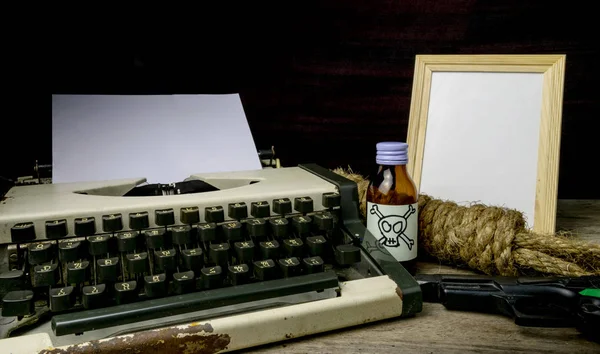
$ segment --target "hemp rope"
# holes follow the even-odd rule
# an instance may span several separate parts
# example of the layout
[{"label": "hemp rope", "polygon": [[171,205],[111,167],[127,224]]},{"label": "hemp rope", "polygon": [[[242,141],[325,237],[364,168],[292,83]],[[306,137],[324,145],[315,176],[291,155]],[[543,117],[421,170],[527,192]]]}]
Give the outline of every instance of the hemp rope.
[{"label": "hemp rope", "polygon": [[[468,206],[460,206],[454,202],[435,199],[426,195],[420,195],[418,201],[419,209],[419,249],[443,262],[471,268],[489,275],[514,276],[533,272],[550,275],[571,276],[600,275],[600,244],[575,240],[564,234],[548,235],[536,234],[525,229],[526,224],[522,213],[516,210],[479,204]],[[366,219],[366,191],[370,181],[349,169],[338,168],[332,171],[357,183],[359,194],[361,216]]]}]

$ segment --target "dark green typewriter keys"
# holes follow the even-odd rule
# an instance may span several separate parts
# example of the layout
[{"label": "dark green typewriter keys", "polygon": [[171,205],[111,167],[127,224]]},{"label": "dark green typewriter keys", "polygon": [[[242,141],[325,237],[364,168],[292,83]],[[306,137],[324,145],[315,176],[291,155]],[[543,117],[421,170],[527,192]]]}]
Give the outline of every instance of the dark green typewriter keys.
[{"label": "dark green typewriter keys", "polygon": [[208,242],[216,240],[216,224],[214,223],[208,223],[204,224],[199,224],[198,227],[198,233],[199,237],[202,242]]},{"label": "dark green typewriter keys", "polygon": [[17,224],[11,228],[11,238],[12,242],[18,242],[16,243],[22,242],[31,241],[36,239],[36,236],[34,224],[30,222],[25,223],[21,223]]},{"label": "dark green typewriter keys", "polygon": [[218,244],[211,244],[209,247],[209,254],[210,260],[214,263],[218,265],[227,265],[229,258],[229,253],[230,247],[228,243],[222,243]]},{"label": "dark green typewriter keys", "polygon": [[102,283],[107,282],[116,282],[119,275],[120,263],[119,257],[110,257],[112,258],[100,259],[97,260],[97,275],[98,281]]},{"label": "dark green typewriter keys", "polygon": [[195,248],[193,249],[187,249],[181,251],[181,255],[183,266],[188,270],[198,271],[202,268],[204,259],[203,250],[200,248]]},{"label": "dark green typewriter keys", "polygon": [[18,290],[27,288],[26,282],[29,277],[26,278],[25,273],[23,269],[14,269],[16,270],[7,271],[0,274],[0,282],[3,286],[3,290],[7,292],[15,290]]},{"label": "dark green typewriter keys", "polygon": [[36,265],[34,268],[33,283],[34,287],[45,287],[52,286],[57,284],[60,278],[60,270],[57,263],[51,263],[53,264]]},{"label": "dark green typewriter keys", "polygon": [[187,245],[195,243],[192,237],[192,230],[190,225],[186,225],[184,226],[179,226],[171,228],[171,234],[173,243],[177,245]]},{"label": "dark green typewriter keys", "polygon": [[223,283],[222,272],[222,268],[219,266],[214,266],[212,267],[206,267],[201,270],[201,277],[202,285],[204,289],[212,289],[216,288],[221,287]]},{"label": "dark green typewriter keys", "polygon": [[327,242],[327,240],[322,236],[310,236],[306,238],[306,243],[308,247],[309,251],[309,253],[313,256],[323,256],[325,253]]},{"label": "dark green typewriter keys", "polygon": [[298,258],[294,257],[288,257],[290,258],[279,259],[278,262],[279,265],[281,270],[284,277],[291,277],[300,274],[301,268],[300,262],[299,262]]},{"label": "dark green typewriter keys", "polygon": [[102,307],[106,301],[107,297],[105,293],[106,289],[106,284],[97,284],[96,285],[84,286],[82,290],[82,301],[84,308],[88,309]]},{"label": "dark green typewriter keys", "polygon": [[175,271],[177,267],[176,251],[173,249],[166,250],[154,250],[155,259],[154,257],[155,263],[156,271],[160,273],[171,272]]},{"label": "dark green typewriter keys", "polygon": [[50,307],[51,311],[56,312],[60,312],[69,310],[75,303],[75,294],[74,289],[71,285],[66,287],[58,288],[51,289],[50,294]]},{"label": "dark green typewriter keys", "polygon": [[254,258],[255,250],[255,244],[251,241],[242,241],[240,242],[234,242],[234,248],[236,256],[239,263],[247,263],[251,262]]},{"label": "dark green typewriter keys", "polygon": [[34,244],[30,244],[28,247],[28,262],[33,265],[47,263],[51,261],[54,257],[54,245],[50,243],[38,243]]},{"label": "dark green typewriter keys", "polygon": [[250,277],[250,270],[247,264],[239,264],[237,265],[232,265],[228,267],[228,275],[231,285],[241,285],[247,283]]},{"label": "dark green typewriter keys", "polygon": [[234,222],[228,222],[222,225],[223,230],[224,234],[226,240],[231,242],[243,240],[242,228],[242,224],[241,223],[237,221],[232,221]]},{"label": "dark green typewriter keys", "polygon": [[77,241],[71,242],[73,241],[64,241],[58,243],[59,255],[59,260],[63,263],[73,262],[80,259],[82,255],[81,242]]},{"label": "dark green typewriter keys", "polygon": [[311,197],[306,196],[304,197],[299,197],[294,199],[294,210],[295,210],[301,213],[307,213],[312,212],[314,208],[313,201]]},{"label": "dark green typewriter keys", "polygon": [[69,262],[67,265],[67,284],[82,284],[87,281],[90,273],[89,268],[90,263],[86,260],[81,260],[83,261]]},{"label": "dark green typewriter keys", "polygon": [[299,257],[301,256],[304,250],[304,244],[301,238],[294,238],[292,239],[284,239],[283,242],[283,247],[287,256],[290,257],[296,256]]},{"label": "dark green typewriter keys", "polygon": [[252,202],[251,205],[251,214],[254,218],[258,218],[269,217],[270,215],[270,206],[268,202],[266,201],[260,201],[258,202]]},{"label": "dark green typewriter keys", "polygon": [[106,232],[116,232],[122,230],[123,227],[122,218],[121,214],[112,214],[108,215],[104,215],[102,218],[103,231]]},{"label": "dark green typewriter keys", "polygon": [[340,265],[344,266],[348,266],[358,262],[360,262],[361,258],[360,249],[354,245],[346,244],[344,245],[339,245],[335,247],[335,256],[336,262]]},{"label": "dark green typewriter keys", "polygon": [[329,209],[340,206],[341,204],[341,197],[339,193],[334,192],[330,192],[328,193],[324,193],[322,196],[322,203],[325,208],[329,208]]},{"label": "dark green typewriter keys", "polygon": [[247,231],[249,236],[256,239],[263,239],[266,237],[267,233],[266,223],[264,219],[258,218],[256,219],[251,219],[247,220],[246,225]]},{"label": "dark green typewriter keys", "polygon": [[146,296],[153,298],[154,297],[161,297],[167,295],[168,285],[167,279],[165,274],[159,274],[155,275],[144,276],[144,289]]},{"label": "dark green typewriter keys", "polygon": [[278,269],[275,264],[275,262],[271,259],[267,259],[265,260],[255,261],[253,264],[254,275],[257,280],[262,281],[272,280],[278,278]]},{"label": "dark green typewriter keys", "polygon": [[52,239],[61,238],[67,236],[68,232],[66,220],[62,219],[63,220],[59,220],[47,221],[45,224],[46,238]]},{"label": "dark green typewriter keys", "polygon": [[285,218],[277,218],[275,219],[270,219],[269,222],[271,229],[272,234],[277,238],[282,238],[287,236],[288,234],[288,227],[289,223],[287,219]]},{"label": "dark green typewriter keys", "polygon": [[274,199],[273,202],[273,212],[282,215],[288,214],[292,212],[292,206],[291,202],[289,198],[282,198],[278,199]]},{"label": "dark green typewriter keys", "polygon": [[88,242],[88,251],[90,255],[97,256],[104,255],[109,252],[109,235],[100,235],[98,236],[91,236],[87,238]]},{"label": "dark green typewriter keys", "polygon": [[119,252],[134,252],[137,246],[137,238],[139,234],[136,232],[119,232],[117,235],[117,247]]},{"label": "dark green typewriter keys", "polygon": [[136,213],[130,213],[129,216],[129,223],[130,229],[137,230],[139,230],[144,229],[149,227],[149,221],[148,212],[138,212]]},{"label": "dark green typewriter keys", "polygon": [[304,235],[310,232],[312,220],[313,219],[309,216],[297,216],[292,218],[292,222],[294,230],[297,235]]},{"label": "dark green typewriter keys", "polygon": [[138,293],[137,285],[137,281],[131,280],[133,281],[129,281],[117,283],[114,284],[115,294],[115,300],[117,304],[129,303],[135,301]]},{"label": "dark green typewriter keys", "polygon": [[313,216],[314,220],[314,222],[318,230],[325,231],[333,230],[334,226],[334,220],[333,215],[329,212],[321,212],[323,213],[318,213]]},{"label": "dark green typewriter keys", "polygon": [[239,203],[230,203],[228,206],[228,215],[231,219],[238,220],[244,219],[248,217],[248,209],[246,203],[242,202],[237,202]]},{"label": "dark green typewriter keys", "polygon": [[306,271],[306,273],[310,274],[314,273],[323,272],[324,270],[324,262],[322,258],[318,256],[314,256],[316,257],[308,257],[303,259],[303,267]]},{"label": "dark green typewriter keys", "polygon": [[279,243],[275,240],[271,240],[273,241],[268,241],[260,242],[259,245],[259,250],[261,255],[263,259],[275,259],[279,257],[280,251],[280,247]]},{"label": "dark green typewriter keys", "polygon": [[96,234],[96,226],[94,217],[90,217],[86,218],[78,218],[74,220],[75,231],[75,235],[80,236],[90,236]]},{"label": "dark green typewriter keys", "polygon": [[18,290],[9,292],[3,297],[2,302],[2,317],[21,316],[25,316],[34,313],[34,295],[33,291],[29,290]]},{"label": "dark green typewriter keys", "polygon": [[156,229],[154,230],[149,230],[144,232],[144,233],[146,237],[146,244],[148,248],[153,249],[159,249],[163,247],[165,243],[164,241],[165,237],[165,230],[161,229]]},{"label": "dark green typewriter keys", "polygon": [[209,207],[205,208],[205,221],[208,223],[216,223],[223,222],[224,220],[224,211],[222,207],[220,206],[212,206],[214,207]]},{"label": "dark green typewriter keys", "polygon": [[148,256],[147,252],[142,252],[138,253],[128,254],[126,256],[128,273],[133,274],[140,274],[144,273],[148,271]]},{"label": "dark green typewriter keys", "polygon": [[195,274],[192,270],[184,272],[178,273],[173,273],[173,286],[175,294],[182,294],[192,292],[196,290],[196,283]]},{"label": "dark green typewriter keys", "polygon": [[198,207],[188,207],[184,208],[181,208],[180,213],[180,217],[181,223],[186,224],[194,224],[200,222],[199,210]]},{"label": "dark green typewriter keys", "polygon": [[155,224],[159,226],[167,226],[175,224],[175,220],[174,213],[173,209],[165,209],[161,210],[156,210],[155,213]]}]

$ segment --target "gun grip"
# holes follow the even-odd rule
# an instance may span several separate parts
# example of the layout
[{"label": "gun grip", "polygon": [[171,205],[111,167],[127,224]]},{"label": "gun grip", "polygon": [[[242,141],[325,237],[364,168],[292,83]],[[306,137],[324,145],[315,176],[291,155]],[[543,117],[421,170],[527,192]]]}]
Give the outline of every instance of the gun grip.
[{"label": "gun grip", "polygon": [[513,311],[515,323],[520,326],[541,327],[574,327],[579,322],[576,316],[577,314],[569,311],[568,309],[557,307],[530,307],[524,306],[517,301],[513,306]]}]

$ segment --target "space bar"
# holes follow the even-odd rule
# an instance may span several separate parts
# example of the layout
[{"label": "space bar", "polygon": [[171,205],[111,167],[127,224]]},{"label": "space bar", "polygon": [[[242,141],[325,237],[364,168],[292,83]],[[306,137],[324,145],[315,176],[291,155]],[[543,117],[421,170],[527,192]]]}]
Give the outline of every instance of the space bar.
[{"label": "space bar", "polygon": [[57,315],[52,317],[52,328],[56,336],[79,333],[138,322],[230,305],[307,292],[339,287],[338,278],[333,271],[317,273],[287,278],[203,291],[148,300],[127,304]]}]

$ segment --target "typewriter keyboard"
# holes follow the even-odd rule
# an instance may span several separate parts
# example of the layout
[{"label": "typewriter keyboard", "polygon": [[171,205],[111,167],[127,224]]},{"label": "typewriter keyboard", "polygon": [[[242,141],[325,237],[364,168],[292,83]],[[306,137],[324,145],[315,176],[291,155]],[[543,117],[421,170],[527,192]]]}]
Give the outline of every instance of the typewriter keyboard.
[{"label": "typewriter keyboard", "polygon": [[[337,278],[329,269],[333,267],[347,267],[360,261],[360,250],[347,240],[338,225],[339,201],[337,194],[323,195],[323,205],[329,206],[327,210],[313,211],[311,198],[281,199],[251,203],[231,203],[227,211],[220,207],[203,210],[206,222],[198,223],[199,208],[183,209],[181,219],[188,224],[173,225],[172,210],[157,211],[156,220],[165,220],[165,226],[147,229],[146,213],[130,214],[130,225],[139,225],[135,231],[119,231],[68,238],[18,244],[15,252],[11,254],[11,270],[0,275],[0,288],[3,292],[2,317],[31,315],[39,306],[46,307],[53,314],[77,314],[77,312],[134,303],[140,311],[148,311],[144,304],[147,299],[163,299],[163,304],[185,301],[181,295],[203,293],[230,288],[230,302],[246,301],[242,296],[262,291],[265,297],[275,297],[282,293],[311,291],[336,284]],[[117,225],[121,221],[109,216],[102,222]],[[78,219],[79,229],[85,229],[86,219]],[[57,223],[46,230],[59,227]],[[278,215],[270,216],[270,209]],[[160,310],[152,315],[159,317]]]}]

